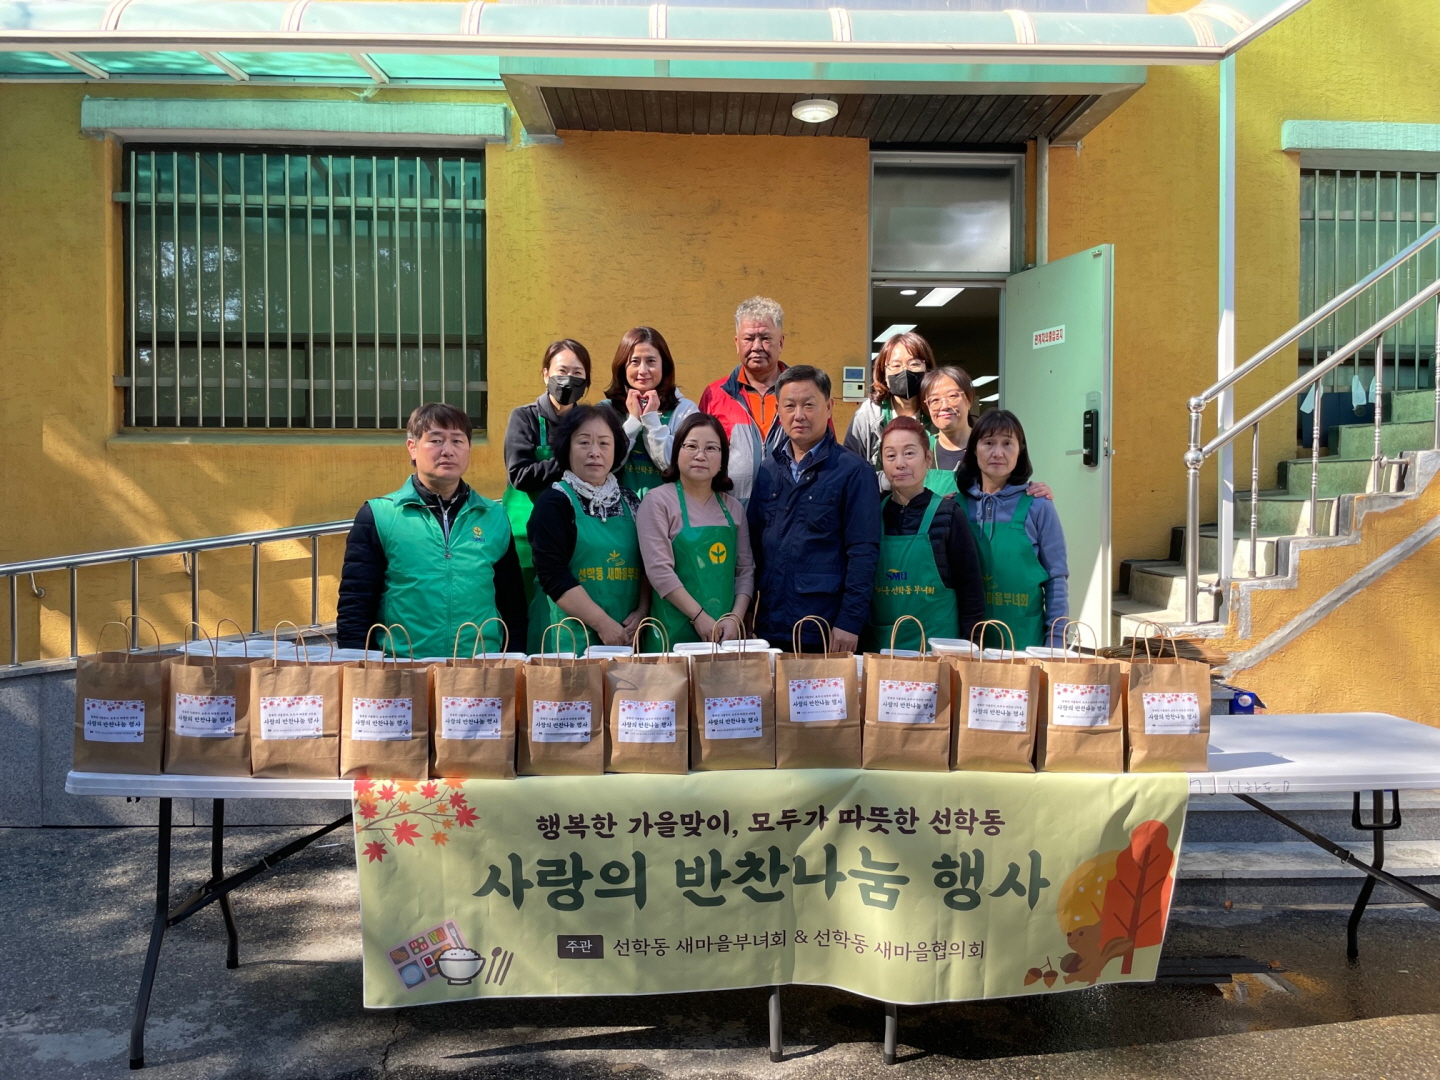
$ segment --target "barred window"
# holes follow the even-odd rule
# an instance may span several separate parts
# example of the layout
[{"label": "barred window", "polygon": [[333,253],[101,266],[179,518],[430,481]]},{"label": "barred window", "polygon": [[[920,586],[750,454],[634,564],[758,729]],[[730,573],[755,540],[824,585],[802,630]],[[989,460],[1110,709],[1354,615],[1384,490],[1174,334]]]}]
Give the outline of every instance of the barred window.
[{"label": "barred window", "polygon": [[464,408],[482,431],[486,414],[486,371],[483,158],[453,154],[218,148],[141,148],[127,149],[122,187],[126,299],[125,421],[131,427],[396,429],[421,402],[439,400]]}]

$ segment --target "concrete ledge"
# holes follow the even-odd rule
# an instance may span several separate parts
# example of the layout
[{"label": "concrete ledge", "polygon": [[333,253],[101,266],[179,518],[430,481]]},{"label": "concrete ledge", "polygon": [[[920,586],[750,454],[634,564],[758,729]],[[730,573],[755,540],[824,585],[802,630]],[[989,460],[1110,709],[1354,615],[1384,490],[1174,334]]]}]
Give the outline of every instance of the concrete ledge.
[{"label": "concrete ledge", "polygon": [[[1309,880],[1345,878],[1359,880],[1365,876],[1362,871],[1349,866],[1307,841],[1284,842],[1198,842],[1182,844],[1178,877],[1187,880]],[[1390,841],[1385,844],[1385,869],[1403,877],[1440,878],[1440,840],[1416,840],[1412,841]],[[1366,837],[1350,844],[1362,857],[1369,847]]]}]

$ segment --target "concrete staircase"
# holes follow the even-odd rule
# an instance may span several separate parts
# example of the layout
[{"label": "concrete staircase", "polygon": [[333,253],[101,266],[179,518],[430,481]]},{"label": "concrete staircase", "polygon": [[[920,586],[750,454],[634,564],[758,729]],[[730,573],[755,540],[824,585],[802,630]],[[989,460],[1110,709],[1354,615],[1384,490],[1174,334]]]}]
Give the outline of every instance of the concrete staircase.
[{"label": "concrete staircase", "polygon": [[[1285,575],[1289,572],[1290,540],[1301,537],[1338,535],[1346,526],[1342,496],[1365,493],[1370,480],[1375,427],[1368,423],[1332,427],[1328,433],[1328,448],[1313,467],[1309,455],[1279,463],[1276,488],[1260,490],[1257,507],[1258,535],[1252,558],[1250,535],[1251,499],[1248,490],[1236,496],[1233,577],[1243,578],[1254,577]],[[1162,559],[1127,559],[1121,563],[1118,588],[1112,603],[1112,639],[1116,644],[1146,621],[1175,625],[1184,621],[1184,529],[1178,526],[1172,532],[1169,553]],[[1397,457],[1403,452],[1433,448],[1435,396],[1431,389],[1387,393],[1382,404],[1381,448],[1385,458]],[[1217,580],[1219,535],[1215,524],[1200,528],[1201,582],[1212,585]],[[1380,491],[1398,491],[1403,481],[1402,466],[1391,463],[1382,468]],[[1203,623],[1216,619],[1213,596],[1201,593],[1197,618]],[[1315,531],[1311,533],[1311,467],[1318,472]]]}]

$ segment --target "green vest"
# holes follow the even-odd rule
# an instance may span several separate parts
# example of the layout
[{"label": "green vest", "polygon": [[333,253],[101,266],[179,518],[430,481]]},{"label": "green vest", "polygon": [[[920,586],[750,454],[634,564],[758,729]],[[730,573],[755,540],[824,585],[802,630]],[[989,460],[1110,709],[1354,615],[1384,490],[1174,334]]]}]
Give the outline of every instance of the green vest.
[{"label": "green vest", "polygon": [[[416,658],[452,655],[459,627],[466,622],[480,623],[496,615],[494,570],[511,543],[511,527],[503,506],[472,491],[451,522],[448,544],[433,512],[427,507],[409,479],[395,493],[368,501],[387,561],[380,618],[385,624],[400,623],[408,630]],[[485,627],[485,640],[490,651],[500,651],[503,636],[498,623]],[[461,645],[465,650],[473,640],[473,630]],[[403,635],[397,635],[397,646],[403,649]]]}]

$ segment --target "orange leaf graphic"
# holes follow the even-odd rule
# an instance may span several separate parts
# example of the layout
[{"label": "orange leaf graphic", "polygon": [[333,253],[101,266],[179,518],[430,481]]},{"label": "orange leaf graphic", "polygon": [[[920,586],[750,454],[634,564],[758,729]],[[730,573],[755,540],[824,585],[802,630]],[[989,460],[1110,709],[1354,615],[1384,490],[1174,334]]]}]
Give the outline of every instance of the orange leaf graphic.
[{"label": "orange leaf graphic", "polygon": [[1116,876],[1106,889],[1100,939],[1107,944],[1117,939],[1129,941],[1122,963],[1122,975],[1132,971],[1134,949],[1161,944],[1171,896],[1172,880],[1169,874],[1175,855],[1168,845],[1168,829],[1162,822],[1151,820],[1142,823],[1133,830],[1129,847],[1121,851],[1116,861]]},{"label": "orange leaf graphic", "polygon": [[440,831],[431,834],[430,838],[438,846],[442,846],[448,843],[449,837],[445,832]]}]

